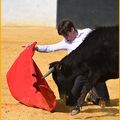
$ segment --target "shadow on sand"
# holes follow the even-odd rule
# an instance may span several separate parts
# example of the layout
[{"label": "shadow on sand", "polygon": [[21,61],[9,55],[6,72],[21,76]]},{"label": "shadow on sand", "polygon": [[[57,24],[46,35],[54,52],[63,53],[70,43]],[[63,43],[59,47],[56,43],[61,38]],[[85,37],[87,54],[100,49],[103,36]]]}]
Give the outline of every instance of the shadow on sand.
[{"label": "shadow on sand", "polygon": [[[101,107],[97,108],[93,108],[92,109],[93,104],[87,104],[92,106],[91,107],[91,108],[89,108],[83,111],[80,112],[83,113],[90,113],[99,112],[103,112],[107,114],[103,115],[104,116],[111,116],[109,115],[114,116],[116,116],[119,112],[120,111],[116,108],[114,108],[112,107],[119,106],[119,99],[113,99],[109,102],[112,104],[108,107],[102,108]],[[73,106],[66,106],[65,103],[63,103],[60,99],[58,100],[57,101],[56,108],[54,112],[62,112],[67,113],[71,112],[71,111],[73,108]]]},{"label": "shadow on sand", "polygon": [[55,112],[60,112],[69,113],[72,109],[74,107],[70,106],[66,106],[64,102],[59,99],[58,101],[57,99],[57,102]]}]

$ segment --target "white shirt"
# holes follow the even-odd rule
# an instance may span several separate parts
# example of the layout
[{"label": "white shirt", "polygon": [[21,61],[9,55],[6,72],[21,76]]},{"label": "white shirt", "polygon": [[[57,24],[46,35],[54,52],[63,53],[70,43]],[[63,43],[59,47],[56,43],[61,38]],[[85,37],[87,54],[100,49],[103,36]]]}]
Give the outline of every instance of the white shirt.
[{"label": "white shirt", "polygon": [[71,42],[69,42],[65,39],[62,40],[62,41],[55,44],[47,45],[37,45],[38,49],[38,51],[45,52],[50,52],[60,50],[67,50],[68,53],[72,52],[72,51],[78,47],[83,41],[88,34],[92,31],[90,28],[84,28],[86,29],[78,30],[78,34],[76,38]]}]

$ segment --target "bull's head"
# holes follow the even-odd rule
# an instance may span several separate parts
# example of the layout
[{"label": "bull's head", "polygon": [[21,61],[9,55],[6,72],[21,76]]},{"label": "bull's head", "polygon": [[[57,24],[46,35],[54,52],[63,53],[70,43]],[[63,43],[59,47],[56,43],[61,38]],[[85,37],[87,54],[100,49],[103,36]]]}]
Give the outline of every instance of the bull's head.
[{"label": "bull's head", "polygon": [[56,84],[57,85],[60,97],[62,100],[64,98],[66,93],[65,86],[65,82],[62,76],[64,75],[61,74],[62,64],[61,66],[59,61],[54,62],[50,63],[49,70],[43,77],[45,78],[46,77],[50,74],[52,73],[52,75],[53,79]]},{"label": "bull's head", "polygon": [[63,99],[67,97],[68,97],[70,91],[74,83],[73,84],[72,75],[72,71],[73,70],[69,69],[68,65],[66,68],[66,65],[60,61],[61,62],[58,61],[50,63],[49,71],[43,76],[43,78],[47,77],[51,72],[52,74],[53,80],[54,80],[58,88],[59,94],[61,99]]}]

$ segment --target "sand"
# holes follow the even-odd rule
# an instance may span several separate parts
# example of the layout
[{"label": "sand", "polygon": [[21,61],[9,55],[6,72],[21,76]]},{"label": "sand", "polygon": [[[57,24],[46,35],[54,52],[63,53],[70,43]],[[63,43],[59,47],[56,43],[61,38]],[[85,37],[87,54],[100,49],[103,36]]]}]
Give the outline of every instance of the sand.
[{"label": "sand", "polygon": [[[21,46],[36,41],[40,44],[47,44],[54,43],[59,41],[63,38],[59,36],[58,36],[55,28],[47,27],[2,27],[2,66],[1,64],[2,72],[2,120],[118,120],[119,114],[119,97],[118,88],[119,82],[116,78],[116,80],[111,80],[106,82],[108,87],[111,101],[111,106],[109,107],[101,108],[100,106],[94,105],[90,103],[82,108],[81,112],[78,114],[74,116],[72,116],[69,114],[72,108],[68,106],[66,106],[60,101],[58,92],[57,87],[53,80],[51,75],[48,77],[46,79],[49,85],[54,92],[57,99],[57,105],[55,111],[56,112],[51,113],[47,111],[41,109],[30,107],[24,105],[19,103],[18,101],[13,98],[10,92],[7,84],[6,75],[7,72],[19,54],[23,49]],[[63,51],[56,51],[58,52],[46,53],[40,53],[36,52],[33,58],[37,64],[41,69],[41,71],[43,74],[48,70],[49,64],[50,63],[54,61],[59,60],[67,54],[67,52]]]}]

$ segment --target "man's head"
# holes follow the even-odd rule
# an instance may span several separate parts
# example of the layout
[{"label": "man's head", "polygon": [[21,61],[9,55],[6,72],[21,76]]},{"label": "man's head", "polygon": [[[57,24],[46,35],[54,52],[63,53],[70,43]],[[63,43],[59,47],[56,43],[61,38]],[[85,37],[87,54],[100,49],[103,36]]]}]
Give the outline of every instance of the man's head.
[{"label": "man's head", "polygon": [[57,27],[58,33],[58,34],[63,36],[66,40],[71,41],[72,41],[76,38],[77,34],[77,31],[75,27],[71,21],[69,20],[65,20],[61,21],[58,25],[58,29]]}]

